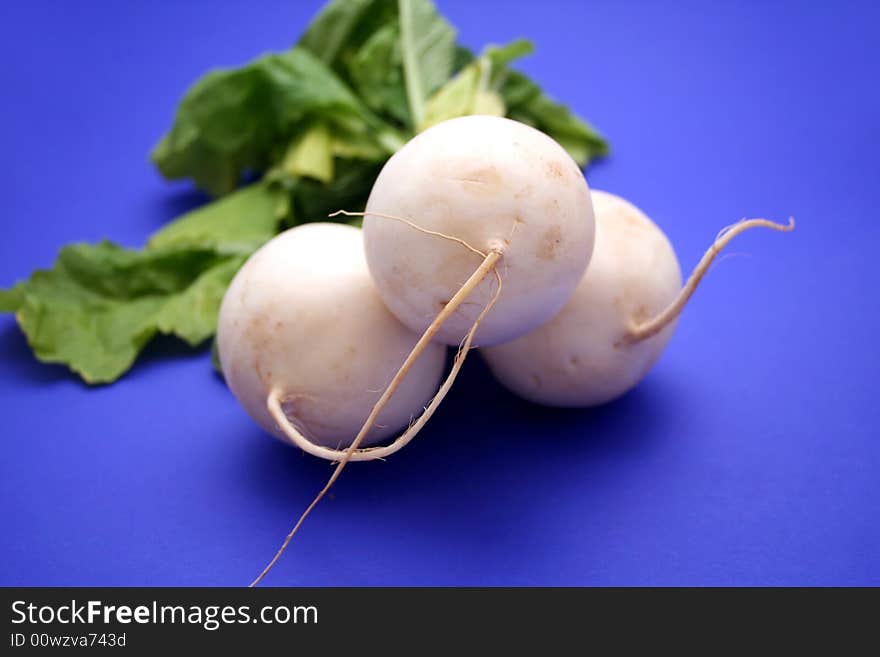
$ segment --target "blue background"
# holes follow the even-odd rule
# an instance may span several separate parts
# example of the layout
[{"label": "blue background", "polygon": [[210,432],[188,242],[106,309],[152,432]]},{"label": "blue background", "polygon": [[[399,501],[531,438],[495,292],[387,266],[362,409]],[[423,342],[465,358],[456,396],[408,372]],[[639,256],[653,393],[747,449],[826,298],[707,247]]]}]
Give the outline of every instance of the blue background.
[{"label": "blue background", "polygon": [[[267,582],[294,585],[673,585],[880,584],[880,412],[874,389],[880,371],[877,200],[880,189],[880,13],[875,2],[465,2],[441,0],[440,5],[471,47],[524,35],[539,48],[521,67],[608,134],[614,155],[587,171],[590,185],[624,195],[642,207],[668,234],[687,272],[720,228],[744,216],[797,217],[798,229],[790,236],[757,230],[738,239],[730,251],[741,254],[716,264],[689,306],[663,359],[639,387],[620,401],[596,410],[557,411],[523,403],[493,384],[478,357],[470,359],[456,389],[418,440],[387,462],[353,465],[318,509]],[[115,385],[90,389],[60,367],[35,363],[11,315],[0,318],[0,585],[238,585],[250,582],[326,478],[331,466],[260,435],[210,368],[207,350],[193,352],[168,339],[157,341],[129,375]],[[147,152],[170,123],[177,100],[189,84],[211,66],[232,65],[292,43],[320,3],[287,1],[273,3],[21,2],[0,8],[0,144],[2,148],[0,282],[3,287],[50,263],[63,243],[107,237],[134,246],[165,221],[202,200],[187,184],[165,184],[147,162]]]}]

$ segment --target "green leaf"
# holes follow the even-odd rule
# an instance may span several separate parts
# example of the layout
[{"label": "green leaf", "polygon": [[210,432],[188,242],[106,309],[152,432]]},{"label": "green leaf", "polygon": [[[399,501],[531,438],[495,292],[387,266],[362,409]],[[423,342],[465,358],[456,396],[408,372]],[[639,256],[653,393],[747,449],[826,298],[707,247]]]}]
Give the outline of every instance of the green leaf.
[{"label": "green leaf", "polygon": [[344,158],[365,160],[376,163],[383,163],[388,157],[388,151],[383,148],[378,148],[374,140],[366,138],[362,135],[346,133],[345,131],[338,130],[332,137],[332,151],[335,156]]},{"label": "green leaf", "polygon": [[432,93],[447,81],[452,72],[452,67],[456,56],[455,31],[449,23],[438,14],[431,0],[398,0],[402,55],[406,91],[412,125],[419,126],[423,123],[425,101]]},{"label": "green leaf", "polygon": [[155,317],[156,326],[160,332],[177,336],[192,346],[196,346],[214,334],[216,330],[220,303],[229,284],[237,271],[245,262],[247,256],[235,256],[222,260],[205,270],[187,287],[176,294],[169,295]]},{"label": "green leaf", "polygon": [[492,67],[492,86],[497,88],[506,72],[505,67],[513,61],[534,52],[534,46],[532,42],[526,39],[519,38],[505,45],[490,45],[486,46],[482,56],[490,60]]},{"label": "green leaf", "polygon": [[246,172],[262,172],[281,158],[287,145],[316,118],[330,125],[371,139],[381,148],[393,148],[403,141],[387,124],[376,117],[331,70],[306,49],[296,48],[288,52],[265,55],[238,69],[218,70],[208,73],[187,92],[179,106],[174,124],[153,151],[151,158],[166,178],[173,179],[192,177],[197,185],[214,195],[222,195],[233,190]]},{"label": "green leaf", "polygon": [[90,383],[103,383],[115,380],[131,366],[139,352],[157,332],[175,334],[194,346],[211,335],[216,328],[216,318],[223,292],[232,276],[244,260],[244,256],[221,256],[206,250],[129,250],[105,241],[97,245],[79,244],[64,247],[51,270],[35,272],[22,286],[22,298],[16,317],[38,359],[45,362],[65,364]]},{"label": "green leaf", "polygon": [[476,103],[480,77],[479,65],[468,65],[451,80],[437,91],[426,103],[423,117],[419,127],[420,131],[448,119],[472,114]]},{"label": "green leaf", "polygon": [[456,61],[459,67],[459,72],[429,99],[421,129],[450,118],[476,113],[502,115],[531,125],[543,131],[558,141],[582,167],[594,159],[608,154],[608,144],[596,130],[566,107],[543,93],[538,85],[521,73],[509,69],[510,62],[533,51],[533,45],[527,40],[520,39],[503,46],[488,46],[477,59],[467,49],[459,47],[456,52]]},{"label": "green leaf", "polygon": [[295,176],[311,177],[325,183],[329,182],[333,179],[334,173],[333,167],[334,143],[333,138],[326,124],[319,122],[303,133],[290,147],[281,164],[281,168],[290,175]]},{"label": "green leaf", "polygon": [[450,118],[474,114],[488,114],[498,116],[505,116],[507,109],[500,92],[500,88],[508,73],[507,66],[512,60],[532,52],[533,48],[532,44],[526,40],[518,39],[504,46],[488,46],[480,57],[473,59],[428,100],[420,130]]},{"label": "green leaf", "polygon": [[397,18],[397,8],[395,0],[333,0],[325,5],[311,23],[301,38],[298,45],[310,51],[324,63],[339,73],[343,72],[344,63],[353,52],[359,49],[370,36],[389,21]]},{"label": "green leaf", "polygon": [[536,127],[552,137],[564,147],[578,164],[583,167],[593,160],[608,154],[608,145],[604,138],[590,125],[570,111],[570,109],[541,92],[540,88],[522,73],[510,72],[507,76],[501,89],[502,96],[507,104],[509,117]]},{"label": "green leaf", "polygon": [[393,20],[374,32],[368,40],[351,56],[348,67],[348,78],[365,103],[375,111],[387,114],[406,126],[412,125],[406,93],[400,43],[400,29],[398,20]]},{"label": "green leaf", "polygon": [[456,72],[460,71],[475,58],[473,52],[469,49],[459,44],[456,44],[453,60],[452,72]]},{"label": "green leaf", "polygon": [[350,84],[370,108],[413,130],[425,99],[450,78],[457,55],[454,29],[438,14],[431,0],[337,0],[328,4],[311,25],[298,44],[312,52]]},{"label": "green leaf", "polygon": [[249,254],[277,232],[279,221],[276,211],[280,196],[279,192],[263,184],[255,183],[218,200],[186,213],[153,235],[148,242],[149,248],[160,249],[187,247],[215,251],[222,254]]},{"label": "green leaf", "polygon": [[8,289],[0,289],[0,312],[5,313],[12,312],[16,312],[20,306],[23,300],[23,284],[19,283]]},{"label": "green leaf", "polygon": [[78,244],[63,248],[52,270],[35,272],[30,279],[0,294],[2,308],[17,311],[17,319],[38,360],[65,364],[89,383],[112,382],[130,368],[138,354],[156,333],[175,335],[194,347],[215,333],[219,304],[232,277],[252,252],[276,233],[280,222],[276,211],[281,191],[259,183],[241,189],[228,196],[186,214],[154,235],[145,250],[126,249],[106,241],[96,245]]},{"label": "green leaf", "polygon": [[[280,171],[273,172],[272,184],[289,191],[292,207],[285,223],[288,227],[309,222],[330,221],[328,215],[338,210],[361,211],[365,208],[366,202],[382,163],[337,158],[334,165],[336,175],[330,183],[324,183],[306,178],[292,178]],[[343,217],[336,220],[341,221],[348,219]]]}]

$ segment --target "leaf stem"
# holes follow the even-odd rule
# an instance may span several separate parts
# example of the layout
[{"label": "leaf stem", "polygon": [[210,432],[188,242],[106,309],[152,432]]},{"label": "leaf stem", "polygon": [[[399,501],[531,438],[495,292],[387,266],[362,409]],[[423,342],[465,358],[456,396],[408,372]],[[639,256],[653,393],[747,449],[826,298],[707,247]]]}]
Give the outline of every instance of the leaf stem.
[{"label": "leaf stem", "polygon": [[411,0],[398,0],[401,40],[401,45],[406,91],[412,124],[414,128],[422,124],[424,113],[424,94],[419,73],[416,49]]}]

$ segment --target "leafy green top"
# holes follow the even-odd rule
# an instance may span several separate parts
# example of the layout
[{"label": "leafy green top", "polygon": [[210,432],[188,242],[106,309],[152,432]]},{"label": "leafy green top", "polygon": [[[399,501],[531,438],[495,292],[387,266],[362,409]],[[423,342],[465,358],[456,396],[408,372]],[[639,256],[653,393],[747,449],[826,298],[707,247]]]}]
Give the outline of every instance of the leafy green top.
[{"label": "leafy green top", "polygon": [[[607,152],[607,144],[588,124],[545,94],[526,76],[509,68],[510,62],[533,51],[525,39],[487,48],[478,57],[455,43],[455,31],[429,0],[332,0],[318,14],[294,47],[284,52],[264,55],[239,68],[211,71],[195,83],[182,98],[172,126],[152,151],[151,158],[166,179],[186,178],[219,199],[181,217],[153,235],[143,249],[126,249],[108,242],[63,247],[52,269],[34,272],[29,279],[0,292],[0,312],[13,312],[39,360],[67,365],[89,383],[112,382],[130,368],[142,348],[157,333],[172,334],[195,346],[214,334],[219,305],[226,287],[246,257],[283,227],[325,219],[328,213],[339,208],[362,209],[381,165],[415,133],[445,119],[471,114],[505,115],[541,129],[562,144],[582,167]],[[242,179],[261,174],[261,181],[239,189]]]}]

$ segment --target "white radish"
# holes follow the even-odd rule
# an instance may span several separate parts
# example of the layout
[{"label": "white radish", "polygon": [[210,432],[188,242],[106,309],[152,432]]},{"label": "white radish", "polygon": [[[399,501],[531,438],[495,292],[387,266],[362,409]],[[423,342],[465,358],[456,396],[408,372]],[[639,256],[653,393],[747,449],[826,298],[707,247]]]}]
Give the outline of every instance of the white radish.
[{"label": "white radish", "polygon": [[539,130],[512,120],[488,116],[467,116],[439,123],[416,136],[386,162],[371,191],[363,221],[364,248],[369,269],[382,300],[403,324],[422,336],[404,360],[347,449],[321,453],[340,462],[326,484],[298,520],[276,554],[250,586],[258,584],[278,560],[290,541],[351,459],[371,457],[370,448],[360,449],[407,374],[437,342],[460,345],[458,354],[440,390],[417,421],[391,444],[379,449],[386,455],[398,450],[418,433],[450,388],[475,338],[482,344],[496,344],[523,334],[555,315],[571,295],[587,267],[593,248],[595,224],[589,190],[580,168],[560,145]]},{"label": "white radish", "polygon": [[[333,458],[338,448],[347,446],[419,337],[396,320],[380,300],[366,266],[359,229],[341,224],[315,223],[291,229],[275,237],[252,255],[236,275],[222,301],[217,334],[221,365],[229,387],[251,417],[271,434],[289,441],[318,456]],[[406,387],[389,401],[362,443],[371,446],[407,425],[423,409],[438,388],[445,361],[445,348],[431,344],[408,374]],[[366,461],[379,455],[373,450],[360,450],[353,458]]]},{"label": "white radish", "polygon": [[490,345],[525,333],[554,315],[568,299],[585,271],[593,249],[595,223],[589,190],[581,170],[561,146],[545,134],[517,121],[491,116],[467,116],[439,123],[416,136],[387,161],[373,186],[364,215],[364,247],[368,266],[381,298],[402,323],[422,336],[403,362],[347,449],[320,453],[340,462],[340,470],[351,459],[371,456],[357,451],[423,351],[436,342],[460,345],[459,353],[439,393],[413,427],[379,452],[383,456],[398,450],[418,433],[452,385],[474,339]]},{"label": "white radish", "polygon": [[592,197],[596,221],[596,244],[590,266],[571,298],[559,314],[532,332],[508,343],[480,350],[494,376],[506,387],[521,397],[537,403],[554,406],[591,406],[606,403],[624,394],[642,380],[661,354],[673,333],[677,318],[716,254],[738,234],[755,226],[783,231],[791,230],[795,224],[782,225],[759,219],[743,221],[722,232],[704,256],[686,285],[682,289],[680,268],[674,250],[663,232],[639,209],[620,197],[594,189]]},{"label": "white radish", "polygon": [[[454,237],[487,254],[499,253],[498,268],[504,287],[492,312],[485,319],[474,341],[483,345],[508,341],[531,330],[553,316],[568,299],[586,269],[593,248],[594,222],[588,187],[580,169],[561,146],[545,134],[517,121],[491,116],[467,116],[439,123],[413,138],[385,164],[371,191],[364,218],[364,244],[368,265],[383,301],[402,322],[413,330],[424,332],[478,267],[482,258],[451,240],[440,240],[403,222],[388,220],[384,215],[403,218],[423,229]],[[459,306],[438,331],[434,339],[449,344],[459,344],[495,291],[490,277],[471,290],[466,303]]]}]

